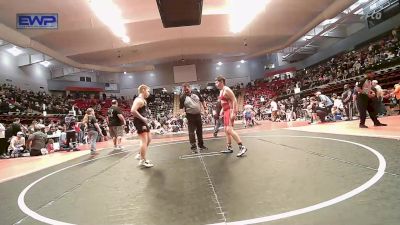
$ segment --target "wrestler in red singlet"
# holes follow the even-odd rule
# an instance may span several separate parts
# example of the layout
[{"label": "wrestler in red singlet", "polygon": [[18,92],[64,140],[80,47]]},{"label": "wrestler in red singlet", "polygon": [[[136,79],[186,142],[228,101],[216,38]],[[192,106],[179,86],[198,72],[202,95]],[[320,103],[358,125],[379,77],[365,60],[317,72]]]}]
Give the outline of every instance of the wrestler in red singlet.
[{"label": "wrestler in red singlet", "polygon": [[229,100],[224,96],[225,92],[225,87],[224,87],[221,92],[219,98],[221,102],[221,106],[223,110],[224,126],[233,126],[234,124],[234,120],[231,119],[231,107],[229,103]]},{"label": "wrestler in red singlet", "polygon": [[233,149],[231,143],[233,138],[239,147],[239,152],[236,157],[241,157],[247,152],[247,148],[243,145],[241,140],[238,134],[233,130],[234,120],[236,116],[237,105],[237,101],[235,96],[231,89],[225,85],[225,78],[221,76],[218,76],[215,81],[215,85],[220,91],[219,99],[220,99],[223,112],[224,120],[224,128],[226,136],[227,146],[226,150],[220,151],[223,153],[233,153]]}]

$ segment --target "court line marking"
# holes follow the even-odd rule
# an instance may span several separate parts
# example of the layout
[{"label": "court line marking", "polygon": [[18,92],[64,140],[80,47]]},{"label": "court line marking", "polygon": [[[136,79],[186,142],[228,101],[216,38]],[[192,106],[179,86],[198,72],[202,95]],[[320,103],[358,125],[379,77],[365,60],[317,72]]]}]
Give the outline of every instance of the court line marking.
[{"label": "court line marking", "polygon": [[323,132],[315,131],[308,130],[296,129],[300,127],[291,127],[287,128],[283,128],[285,129],[293,131],[298,131],[311,133],[326,134],[340,135],[360,137],[366,137],[381,138],[392,139],[400,141],[400,136],[396,135],[388,135],[370,134],[364,134],[360,133],[356,134],[336,133],[329,133],[326,131]]},{"label": "court line marking", "polygon": [[[288,145],[275,143],[270,141],[267,141],[263,139],[258,139],[258,140],[267,142],[268,143],[274,144],[286,147],[290,149],[294,149],[302,152],[323,158],[324,158],[335,161],[350,165],[366,169],[370,170],[377,171],[377,169],[370,166],[369,166],[354,162],[345,160],[331,156],[320,153],[305,150],[294,147]],[[385,169],[385,174],[393,176],[400,176],[400,174],[392,173],[394,172],[389,172],[386,170]]]},{"label": "court line marking", "polygon": [[[304,138],[329,140],[352,144],[368,150],[376,156],[379,162],[379,166],[375,175],[365,183],[351,191],[329,200],[303,208],[278,214],[250,219],[231,222],[215,223],[211,225],[235,225],[254,224],[276,220],[292,217],[298,215],[307,213],[333,205],[348,199],[364,191],[372,186],[381,179],[385,172],[386,166],[386,162],[383,156],[376,150],[368,146],[355,142],[339,139],[323,137],[309,136],[281,135],[264,135],[260,136],[241,136],[244,138],[254,138],[277,137]],[[26,187],[20,194],[18,198],[18,205],[22,212],[23,212],[34,219],[47,224],[62,225],[75,225],[70,223],[55,220],[41,215],[27,207],[25,200],[26,193],[36,184],[50,176],[73,167],[89,162],[108,157],[119,154],[125,153],[127,152],[121,152],[85,161],[57,170],[38,179]],[[186,143],[189,141],[183,141],[174,143],[155,145],[150,147],[156,147],[175,144]]]},{"label": "court line marking", "polygon": [[179,159],[183,159],[182,160],[186,159],[190,159],[202,157],[205,156],[203,157],[215,156],[222,155],[222,153],[218,152],[203,152],[205,153],[201,153],[191,154],[179,156]]},{"label": "court line marking", "polygon": [[[348,199],[364,191],[374,185],[384,175],[386,167],[386,162],[383,156],[379,152],[372,148],[368,146],[358,143],[350,141],[332,138],[309,136],[303,136],[281,135],[266,135],[269,137],[282,137],[301,138],[320,139],[329,140],[352,144],[361,147],[370,151],[377,157],[379,162],[379,166],[376,174],[369,180],[365,183],[358,187],[346,193],[329,200],[313,205],[295,210],[268,216],[250,219],[231,222],[219,223],[209,224],[212,225],[237,225],[254,224],[272,221],[291,217],[307,213],[330,206],[338,203]],[[257,138],[266,137],[266,136],[245,136],[248,137]]]},{"label": "court line marking", "polygon": [[[75,225],[70,223],[55,220],[41,215],[32,210],[28,207],[27,206],[25,202],[25,196],[28,191],[35,185],[46,178],[63,171],[71,168],[77,166],[90,162],[109,157],[116,155],[123,154],[129,152],[129,150],[127,150],[123,149],[116,153],[109,154],[105,156],[98,157],[80,162],[60,169],[44,176],[40,178],[33,182],[24,189],[20,194],[18,198],[18,205],[21,211],[22,211],[27,215],[35,219],[44,223],[58,225]],[[186,143],[189,141],[180,141],[179,142],[165,143],[156,145],[152,145],[148,147],[151,148],[169,145],[176,144]],[[105,148],[99,149],[97,150],[112,149],[111,146],[110,148]],[[79,157],[90,155],[90,151],[86,154]],[[137,144],[135,145],[129,145],[123,147],[133,146],[137,146]]]},{"label": "court line marking", "polygon": [[204,170],[205,171],[207,180],[210,188],[213,194],[213,200],[216,205],[217,205],[216,209],[220,212],[216,213],[222,217],[221,220],[225,222],[226,222],[227,218],[226,220],[225,212],[222,210],[222,206],[218,196],[215,189],[216,189],[212,180],[209,172],[205,162],[202,155],[201,154],[199,158]]}]

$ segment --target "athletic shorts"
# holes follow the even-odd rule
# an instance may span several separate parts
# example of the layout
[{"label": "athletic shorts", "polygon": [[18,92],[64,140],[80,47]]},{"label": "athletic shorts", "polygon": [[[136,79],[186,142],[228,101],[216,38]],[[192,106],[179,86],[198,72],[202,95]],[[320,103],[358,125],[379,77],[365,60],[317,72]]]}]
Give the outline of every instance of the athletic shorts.
[{"label": "athletic shorts", "polygon": [[229,126],[233,126],[234,122],[234,118],[232,121],[231,116],[231,111],[229,108],[228,110],[224,110],[223,115],[224,113],[223,117],[224,121],[224,127]]},{"label": "athletic shorts", "polygon": [[109,128],[110,136],[114,138],[115,137],[122,137],[124,135],[124,131],[123,126],[110,126]]},{"label": "athletic shorts", "polygon": [[140,134],[146,132],[150,132],[150,130],[149,126],[141,121],[137,120],[134,120],[134,125],[136,129],[138,134]]}]

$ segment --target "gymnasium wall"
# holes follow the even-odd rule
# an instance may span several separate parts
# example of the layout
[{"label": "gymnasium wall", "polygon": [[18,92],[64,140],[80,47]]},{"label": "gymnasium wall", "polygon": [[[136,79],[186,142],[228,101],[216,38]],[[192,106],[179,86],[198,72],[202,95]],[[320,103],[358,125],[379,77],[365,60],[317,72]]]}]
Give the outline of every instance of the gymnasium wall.
[{"label": "gymnasium wall", "polygon": [[17,63],[17,58],[4,50],[10,46],[4,46],[0,48],[0,84],[6,83],[14,85],[22,89],[28,90],[39,91],[44,91],[48,92],[48,86],[47,81],[50,77],[50,71],[45,67],[40,64],[35,64],[27,66],[18,67]]},{"label": "gymnasium wall", "polygon": [[[196,66],[197,81],[189,82],[199,84],[204,87],[208,84],[206,83],[214,82],[215,77],[219,75],[224,75],[228,80],[244,82],[248,82],[252,79],[263,77],[264,71],[264,60],[258,59],[256,60],[246,61],[245,63],[237,62],[225,62],[220,66],[210,60],[194,61],[186,60],[184,64],[195,64]],[[173,87],[182,85],[182,83],[175,83],[174,80],[173,67],[177,65],[183,65],[183,63],[163,63],[165,64],[156,65],[154,71],[150,71],[122,74],[99,73],[97,80],[100,82],[120,82],[120,91],[126,93],[136,93],[136,88],[141,84],[145,84],[153,88],[165,88],[170,91]]]}]

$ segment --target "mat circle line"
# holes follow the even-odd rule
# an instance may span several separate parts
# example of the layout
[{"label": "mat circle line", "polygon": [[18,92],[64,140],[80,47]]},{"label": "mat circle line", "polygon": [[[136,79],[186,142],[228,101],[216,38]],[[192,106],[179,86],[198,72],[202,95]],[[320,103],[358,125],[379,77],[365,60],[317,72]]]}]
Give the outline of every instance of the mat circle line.
[{"label": "mat circle line", "polygon": [[[254,224],[287,218],[307,213],[333,205],[348,199],[364,191],[372,186],[381,179],[385,172],[386,166],[386,162],[383,156],[376,150],[368,146],[355,142],[339,139],[323,137],[311,136],[280,135],[257,135],[255,136],[241,136],[244,138],[254,138],[277,137],[302,138],[317,139],[336,141],[355,145],[363,148],[371,152],[377,157],[379,164],[376,174],[366,182],[360,186],[346,193],[326,201],[302,208],[278,214],[244,220],[210,224],[208,225],[235,225]],[[47,224],[58,225],[74,225],[74,224],[56,220],[43,216],[32,210],[25,204],[25,196],[32,187],[41,181],[55,174],[82,164],[116,155],[125,153],[127,152],[121,152],[81,162],[58,170],[48,174],[36,180],[27,186],[18,196],[18,206],[25,214],[37,220]],[[152,145],[152,148],[166,145],[167,144]],[[174,143],[170,143],[167,145],[186,143],[184,142],[176,142]],[[224,138],[222,137],[217,139]]]}]

